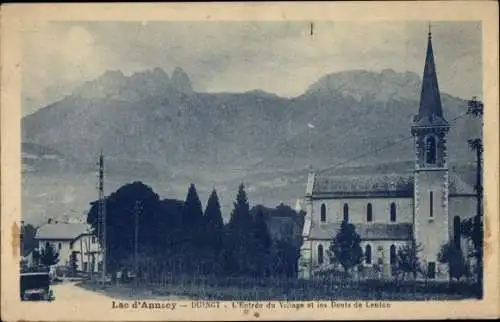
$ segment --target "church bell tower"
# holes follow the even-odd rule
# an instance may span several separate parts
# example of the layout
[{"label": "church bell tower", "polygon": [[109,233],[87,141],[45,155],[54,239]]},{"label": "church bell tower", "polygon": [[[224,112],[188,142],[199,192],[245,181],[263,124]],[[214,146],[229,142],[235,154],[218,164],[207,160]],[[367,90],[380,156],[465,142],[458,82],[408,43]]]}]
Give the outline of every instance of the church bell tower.
[{"label": "church bell tower", "polygon": [[429,27],[427,51],[423,75],[419,108],[418,113],[415,117],[411,128],[411,132],[414,138],[415,150],[414,189],[414,224],[413,232],[416,243],[421,245],[420,260],[428,278],[435,279],[447,279],[446,267],[437,261],[437,257],[442,245],[448,242],[449,238],[448,219],[448,175],[447,152],[447,134],[449,130],[449,125],[443,114],[437,78],[432,45],[432,35]]}]

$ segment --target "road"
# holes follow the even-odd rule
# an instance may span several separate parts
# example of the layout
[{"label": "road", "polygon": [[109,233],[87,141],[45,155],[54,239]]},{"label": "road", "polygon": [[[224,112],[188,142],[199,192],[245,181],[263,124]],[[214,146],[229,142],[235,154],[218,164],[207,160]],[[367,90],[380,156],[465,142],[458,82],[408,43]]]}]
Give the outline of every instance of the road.
[{"label": "road", "polygon": [[189,298],[185,296],[165,295],[167,296],[156,295],[149,291],[143,290],[139,292],[134,292],[129,289],[122,288],[122,289],[111,288],[114,290],[107,291],[108,295],[103,293],[86,289],[78,286],[73,282],[65,282],[65,283],[53,285],[51,286],[56,300],[60,300],[65,301],[65,300],[78,301],[96,301],[109,300],[114,298],[128,300],[142,299],[167,300],[188,300]]},{"label": "road", "polygon": [[56,300],[86,301],[95,301],[110,300],[111,298],[105,295],[85,289],[75,285],[75,283],[67,282],[66,283],[58,284],[51,286]]}]

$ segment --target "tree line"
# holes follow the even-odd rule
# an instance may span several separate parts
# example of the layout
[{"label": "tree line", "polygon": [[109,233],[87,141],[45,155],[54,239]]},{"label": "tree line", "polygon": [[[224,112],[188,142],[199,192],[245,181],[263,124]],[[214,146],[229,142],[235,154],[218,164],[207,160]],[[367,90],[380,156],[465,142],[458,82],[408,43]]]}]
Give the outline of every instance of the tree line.
[{"label": "tree line", "polygon": [[[163,270],[172,274],[183,274],[195,276],[248,276],[257,277],[281,275],[291,277],[296,276],[301,238],[290,236],[286,238],[272,238],[268,226],[268,218],[280,211],[291,218],[295,218],[300,226],[303,215],[282,204],[275,209],[271,209],[260,206],[250,208],[244,184],[239,185],[229,223],[224,224],[218,196],[215,189],[211,192],[204,210],[194,184],[189,187],[185,201],[168,199],[160,200],[159,196],[148,186],[139,181],[123,186],[106,198],[106,228],[107,250],[106,263],[108,271],[129,270],[137,269],[139,273],[152,263]],[[97,236],[98,230],[98,204],[96,200],[91,205],[87,220]],[[99,240],[103,239],[100,233]]]}]

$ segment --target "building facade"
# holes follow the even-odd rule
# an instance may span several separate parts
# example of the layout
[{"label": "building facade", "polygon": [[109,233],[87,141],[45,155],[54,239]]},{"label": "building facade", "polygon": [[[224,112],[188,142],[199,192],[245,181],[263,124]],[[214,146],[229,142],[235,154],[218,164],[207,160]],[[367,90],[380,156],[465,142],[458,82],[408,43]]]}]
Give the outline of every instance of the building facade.
[{"label": "building facade", "polygon": [[43,225],[38,228],[35,238],[40,252],[49,245],[59,254],[59,262],[54,266],[64,266],[68,267],[70,263],[70,257],[72,253],[76,254],[77,271],[86,272],[98,272],[102,264],[102,260],[101,253],[99,249],[99,244],[96,237],[92,235],[90,225],[79,223],[69,223],[51,222]]},{"label": "building facade", "polygon": [[332,240],[339,230],[342,220],[352,223],[360,236],[364,257],[362,268],[376,268],[373,273],[380,277],[390,278],[393,274],[391,267],[397,259],[397,249],[414,241],[421,245],[420,260],[426,278],[435,279],[448,279],[447,266],[439,263],[437,258],[442,245],[452,241],[466,252],[467,245],[460,235],[460,221],[474,215],[477,200],[474,189],[462,179],[460,173],[448,169],[447,150],[447,136],[450,126],[443,113],[434,60],[431,33],[429,33],[427,50],[418,112],[409,128],[414,139],[415,153],[413,169],[399,173],[389,167],[384,172],[350,175],[317,173],[311,172],[308,179],[305,197],[306,216],[303,233],[303,242],[299,264],[299,275],[303,278],[309,278],[318,271],[332,267],[328,250]]}]

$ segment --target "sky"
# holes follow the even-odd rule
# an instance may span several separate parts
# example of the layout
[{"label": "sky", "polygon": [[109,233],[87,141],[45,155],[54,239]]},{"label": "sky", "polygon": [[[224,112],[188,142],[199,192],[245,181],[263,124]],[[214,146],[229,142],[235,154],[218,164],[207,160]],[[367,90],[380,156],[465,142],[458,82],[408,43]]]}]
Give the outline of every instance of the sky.
[{"label": "sky", "polygon": [[[22,89],[23,115],[31,114],[38,109],[62,98],[84,82],[97,78],[107,70],[120,70],[127,75],[159,66],[170,75],[175,67],[180,67],[189,74],[195,90],[202,92],[240,92],[259,89],[287,97],[298,96],[322,76],[339,71],[361,69],[376,71],[392,69],[398,72],[411,71],[421,75],[423,71],[427,41],[428,22],[350,22],[324,21],[314,22],[312,36],[310,21],[276,22],[175,22],[151,21],[135,22],[73,22],[43,22],[23,32]],[[475,96],[482,97],[482,47],[480,22],[432,22],[433,46],[441,91],[466,99]]]}]

